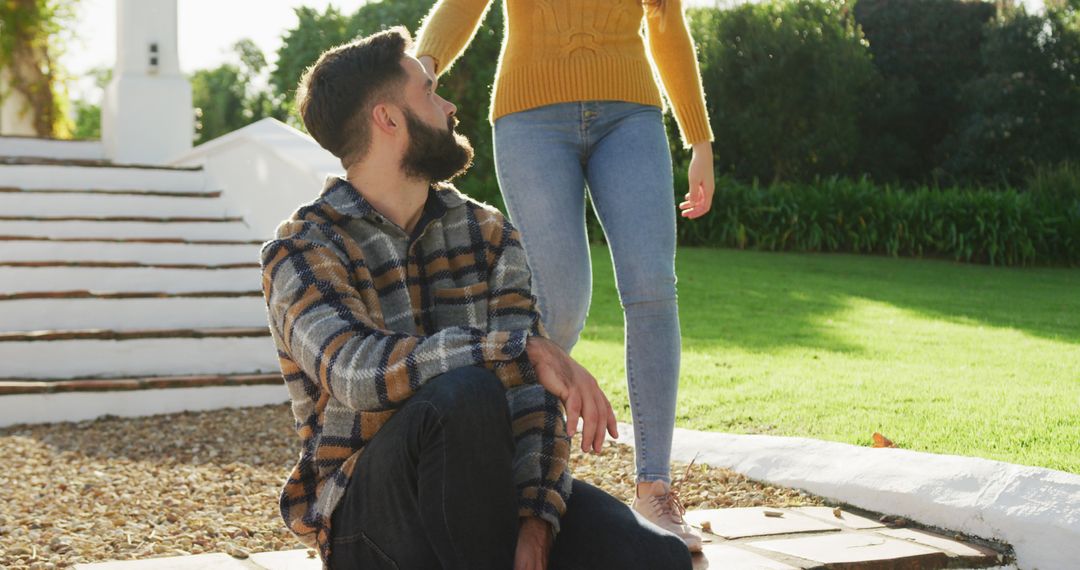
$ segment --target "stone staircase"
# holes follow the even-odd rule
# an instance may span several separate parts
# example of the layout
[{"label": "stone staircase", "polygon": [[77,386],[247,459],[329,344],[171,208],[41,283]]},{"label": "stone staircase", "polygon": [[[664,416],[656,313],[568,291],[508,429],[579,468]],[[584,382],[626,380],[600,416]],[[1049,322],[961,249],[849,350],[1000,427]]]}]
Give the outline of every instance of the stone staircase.
[{"label": "stone staircase", "polygon": [[89,419],[104,414],[135,415],[282,402],[287,400],[266,322],[257,258],[262,236],[256,236],[200,169],[115,165],[96,156],[101,150],[85,143],[0,139],[0,236],[0,425]]}]

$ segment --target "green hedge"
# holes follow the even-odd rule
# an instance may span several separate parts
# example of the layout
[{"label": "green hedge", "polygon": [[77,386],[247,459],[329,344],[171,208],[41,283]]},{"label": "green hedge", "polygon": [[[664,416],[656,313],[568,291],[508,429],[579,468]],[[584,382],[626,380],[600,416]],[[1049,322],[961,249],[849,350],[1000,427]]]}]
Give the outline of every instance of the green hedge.
[{"label": "green hedge", "polygon": [[897,180],[908,182],[926,182],[947,157],[947,150],[939,148],[942,142],[953,131],[966,112],[961,92],[962,85],[984,73],[979,49],[985,38],[985,27],[995,16],[996,8],[993,3],[957,0],[856,0],[853,13],[868,42],[868,48],[881,79],[867,95],[861,127],[863,150],[858,166],[878,181]]},{"label": "green hedge", "polygon": [[942,167],[952,180],[962,180],[969,183],[1016,185],[1035,167],[1080,157],[1080,9],[1050,9],[1044,14],[1028,15],[1021,11],[1000,18],[987,27],[981,50],[984,73],[964,84],[958,94],[967,109],[941,146],[945,160]]},{"label": "green hedge", "polygon": [[[1068,192],[1049,191],[1044,193],[1005,190],[916,188],[908,190],[892,186],[878,186],[865,179],[857,181],[832,177],[809,183],[783,183],[767,186],[740,183],[728,177],[718,179],[713,211],[701,220],[679,222],[680,244],[732,247],[775,251],[838,252],[945,258],[968,262],[1015,266],[1042,264],[1080,265],[1080,192],[1076,191],[1078,179],[1071,179]],[[1050,174],[1046,185],[1056,189],[1054,175]]]},{"label": "green hedge", "polygon": [[847,174],[857,169],[860,143],[859,120],[866,94],[877,78],[869,50],[852,16],[849,0],[771,0],[758,4],[744,4],[730,9],[700,8],[688,10],[689,22],[698,50],[706,102],[716,140],[713,145],[717,167],[741,180],[809,180],[816,176]]}]

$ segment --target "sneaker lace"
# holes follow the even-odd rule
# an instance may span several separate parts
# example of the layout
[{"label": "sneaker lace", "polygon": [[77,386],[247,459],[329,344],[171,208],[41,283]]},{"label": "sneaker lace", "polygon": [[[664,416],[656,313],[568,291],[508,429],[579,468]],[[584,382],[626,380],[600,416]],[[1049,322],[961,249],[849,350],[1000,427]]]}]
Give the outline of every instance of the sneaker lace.
[{"label": "sneaker lace", "polygon": [[687,510],[680,500],[679,493],[681,486],[689,477],[690,471],[696,460],[696,455],[686,469],[682,476],[677,480],[672,482],[667,493],[652,497],[654,505],[659,513],[668,517],[677,524],[685,524],[683,516]]}]

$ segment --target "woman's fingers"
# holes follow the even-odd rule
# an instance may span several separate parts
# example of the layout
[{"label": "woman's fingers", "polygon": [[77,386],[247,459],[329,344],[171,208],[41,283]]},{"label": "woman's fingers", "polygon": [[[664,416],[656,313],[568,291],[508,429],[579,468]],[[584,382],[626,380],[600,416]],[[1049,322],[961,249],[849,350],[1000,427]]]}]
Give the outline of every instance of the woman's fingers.
[{"label": "woman's fingers", "polygon": [[679,204],[682,217],[693,219],[700,217],[707,213],[711,207],[712,196],[713,192],[704,181],[697,181],[691,184],[691,190],[686,195],[685,200]]}]

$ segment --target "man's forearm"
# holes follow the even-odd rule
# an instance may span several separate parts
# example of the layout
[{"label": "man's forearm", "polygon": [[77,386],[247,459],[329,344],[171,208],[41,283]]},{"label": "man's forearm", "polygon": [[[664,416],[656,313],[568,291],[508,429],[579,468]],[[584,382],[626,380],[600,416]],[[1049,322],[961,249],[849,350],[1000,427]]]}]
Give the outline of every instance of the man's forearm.
[{"label": "man's forearm", "polygon": [[515,447],[514,466],[514,476],[519,498],[519,515],[523,517],[533,517],[541,519],[552,525],[556,532],[559,527],[559,519],[566,509],[566,502],[569,498],[572,480],[568,464],[570,440],[566,433],[565,422],[560,401],[540,384],[527,384],[509,390],[507,396],[511,417]]},{"label": "man's forearm", "polygon": [[[291,358],[309,378],[330,391],[335,398],[356,411],[381,411],[395,408],[411,396],[428,379],[457,368],[517,358],[524,352],[527,333],[519,331],[487,331],[462,327],[449,327],[428,336],[414,335],[387,330],[378,326],[357,291],[350,284],[349,274],[344,262],[326,245],[308,240],[289,239],[272,242],[263,249],[264,290],[271,322]],[[316,280],[325,285],[319,288],[310,284]]]}]

